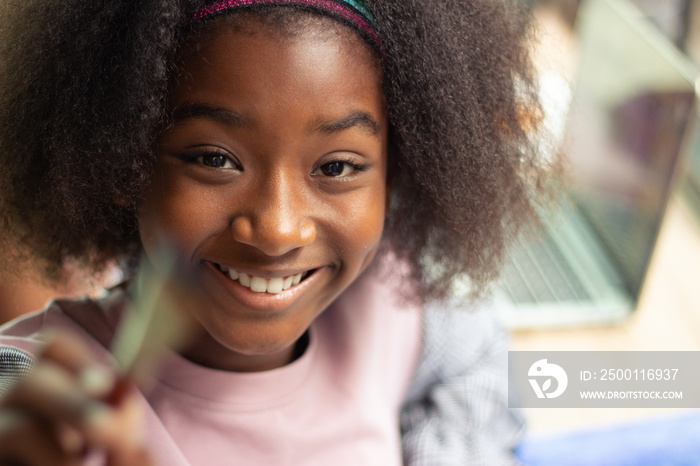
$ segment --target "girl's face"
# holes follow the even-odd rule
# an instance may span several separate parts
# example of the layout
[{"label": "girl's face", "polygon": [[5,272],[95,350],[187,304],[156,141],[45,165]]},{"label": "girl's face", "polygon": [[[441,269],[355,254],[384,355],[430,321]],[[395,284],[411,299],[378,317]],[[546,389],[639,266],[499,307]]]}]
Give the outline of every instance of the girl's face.
[{"label": "girl's face", "polygon": [[387,126],[379,63],[371,50],[350,29],[337,33],[318,31],[284,35],[261,23],[241,32],[225,24],[216,26],[183,51],[182,70],[169,103],[174,112],[174,123],[158,139],[156,172],[139,213],[139,228],[145,251],[153,257],[158,237],[165,236],[179,247],[187,265],[199,279],[198,306],[188,310],[203,329],[203,336],[184,355],[201,364],[225,370],[258,371],[281,366],[291,361],[294,345],[315,318],[365,270],[377,250],[382,233],[387,195]]}]

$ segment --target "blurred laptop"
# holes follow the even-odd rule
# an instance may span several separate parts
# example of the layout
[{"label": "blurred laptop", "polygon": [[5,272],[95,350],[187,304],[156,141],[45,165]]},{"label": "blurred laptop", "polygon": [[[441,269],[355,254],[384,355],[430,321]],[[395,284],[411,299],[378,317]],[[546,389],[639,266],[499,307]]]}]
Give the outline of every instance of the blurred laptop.
[{"label": "blurred laptop", "polygon": [[621,0],[590,0],[582,2],[577,15],[576,28],[579,50],[579,62],[573,98],[565,129],[566,149],[574,181],[570,194],[572,201],[543,219],[548,227],[542,238],[517,246],[505,268],[496,297],[496,304],[506,325],[512,328],[536,328],[609,324],[621,321],[634,310],[640,293],[674,176],[676,166],[690,133],[696,109],[695,66],[631,4]]}]

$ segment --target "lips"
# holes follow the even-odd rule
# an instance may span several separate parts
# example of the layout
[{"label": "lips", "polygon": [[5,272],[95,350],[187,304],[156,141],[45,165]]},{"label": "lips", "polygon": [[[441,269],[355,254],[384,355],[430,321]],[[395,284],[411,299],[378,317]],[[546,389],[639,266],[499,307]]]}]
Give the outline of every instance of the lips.
[{"label": "lips", "polygon": [[[262,268],[256,269],[248,268],[234,269],[234,276],[239,275],[237,279],[232,279],[230,272],[232,266],[209,261],[203,261],[203,279],[202,284],[207,291],[207,295],[211,295],[227,313],[233,312],[248,315],[275,314],[297,309],[296,305],[301,302],[308,303],[323,294],[322,289],[333,277],[333,266],[322,266],[314,268],[286,268],[274,269]],[[283,287],[291,282],[290,288],[275,292],[280,286],[280,280]],[[294,284],[296,276],[299,280],[298,284]],[[240,283],[242,276],[244,283]],[[271,286],[272,292],[268,291]],[[243,274],[247,276],[248,282]]]},{"label": "lips", "polygon": [[283,277],[277,277],[269,278],[247,274],[236,270],[227,266],[217,264],[217,267],[225,276],[256,293],[262,293],[277,294],[287,290],[297,285],[311,274],[313,270]]}]

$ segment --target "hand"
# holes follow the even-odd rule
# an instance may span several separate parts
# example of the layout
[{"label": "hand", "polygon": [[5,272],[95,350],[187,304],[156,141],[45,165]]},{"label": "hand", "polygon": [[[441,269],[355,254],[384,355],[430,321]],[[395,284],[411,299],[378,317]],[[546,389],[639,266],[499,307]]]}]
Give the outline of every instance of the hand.
[{"label": "hand", "polygon": [[91,363],[86,347],[67,335],[57,335],[45,347],[31,374],[17,382],[0,401],[0,464],[39,466],[79,465],[89,451],[103,451],[109,466],[149,466],[153,464],[141,443],[140,421],[140,409],[131,389],[113,375]]}]

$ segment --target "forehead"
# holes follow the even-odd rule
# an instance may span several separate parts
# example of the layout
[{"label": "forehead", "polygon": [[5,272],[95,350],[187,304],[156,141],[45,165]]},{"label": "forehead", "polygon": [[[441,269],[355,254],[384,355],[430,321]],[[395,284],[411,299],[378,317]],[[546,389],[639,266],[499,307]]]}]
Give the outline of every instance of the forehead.
[{"label": "forehead", "polygon": [[[338,57],[372,69],[381,78],[381,62],[378,54],[359,34],[354,28],[335,19],[317,12],[301,10],[288,6],[264,7],[252,11],[244,9],[219,15],[195,25],[185,37],[180,56],[180,63],[191,62],[193,58],[205,51],[210,52],[212,48],[238,48],[241,37],[276,39],[280,45],[287,43],[325,44],[336,47]],[[278,52],[281,57],[285,49],[280,47]]]},{"label": "forehead", "polygon": [[294,20],[275,20],[250,14],[235,14],[214,19],[192,32],[186,40],[179,60],[180,72],[171,94],[170,104],[175,107],[187,101],[204,102],[233,108],[252,114],[276,106],[275,111],[303,100],[308,103],[309,110],[322,108],[332,114],[335,106],[342,112],[358,106],[367,111],[384,114],[384,100],[381,83],[381,66],[377,54],[353,29],[330,18],[304,12]]}]

